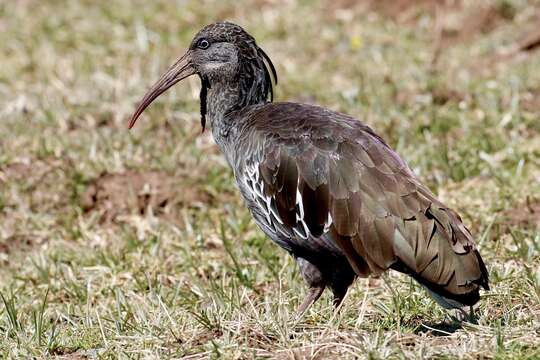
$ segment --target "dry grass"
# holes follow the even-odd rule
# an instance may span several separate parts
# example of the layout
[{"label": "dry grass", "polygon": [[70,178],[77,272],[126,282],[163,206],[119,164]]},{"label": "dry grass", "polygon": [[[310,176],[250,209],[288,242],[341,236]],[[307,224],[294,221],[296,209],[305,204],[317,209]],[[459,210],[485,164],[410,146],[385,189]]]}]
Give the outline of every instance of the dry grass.
[{"label": "dry grass", "polygon": [[[506,0],[485,2],[449,0],[437,8],[430,2],[395,1],[399,11],[370,1],[301,1],[251,0],[239,4],[233,1],[102,1],[21,0],[0,2],[0,295],[0,354],[12,358],[56,356],[64,358],[241,358],[264,357],[289,358],[540,358],[540,102],[540,56],[535,47],[519,52],[519,43],[539,20],[537,2]],[[293,315],[306,290],[291,259],[261,234],[242,205],[225,162],[216,149],[208,132],[200,136],[196,79],[177,87],[152,107],[131,133],[126,130],[127,119],[137,100],[170,62],[183,51],[191,37],[203,24],[226,18],[244,25],[274,59],[280,78],[276,98],[315,102],[358,116],[382,134],[446,203],[459,210],[475,235],[491,274],[492,291],[482,295],[478,324],[454,324],[416,284],[396,273],[375,281],[359,280],[347,298],[341,314],[334,314],[328,294],[299,322]],[[470,14],[480,14],[486,26],[472,26]]]}]

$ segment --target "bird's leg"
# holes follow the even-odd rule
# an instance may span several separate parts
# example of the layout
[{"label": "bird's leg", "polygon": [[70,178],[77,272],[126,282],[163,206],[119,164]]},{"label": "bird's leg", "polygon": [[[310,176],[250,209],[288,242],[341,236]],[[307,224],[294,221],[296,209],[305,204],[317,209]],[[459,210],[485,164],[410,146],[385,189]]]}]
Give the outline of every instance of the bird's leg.
[{"label": "bird's leg", "polygon": [[326,286],[326,282],[324,277],[320,269],[315,265],[311,262],[299,256],[296,260],[299,267],[300,272],[307,283],[309,287],[308,293],[302,303],[298,309],[297,313],[299,317],[320,297],[324,290]]},{"label": "bird's leg", "polygon": [[348,266],[343,268],[338,272],[335,273],[336,275],[333,280],[329,285],[334,297],[333,301],[334,307],[338,312],[344,299],[348,291],[349,286],[351,285],[355,278],[355,273]]},{"label": "bird's leg", "polygon": [[341,309],[341,305],[347,293],[348,289],[348,287],[341,284],[337,284],[335,283],[330,285],[330,287],[333,293],[333,301],[334,309],[336,313],[339,313]]},{"label": "bird's leg", "polygon": [[475,310],[474,306],[470,306],[469,309],[468,318],[468,322],[473,323],[471,324],[476,324],[478,323],[476,313],[475,315]]},{"label": "bird's leg", "polygon": [[339,309],[342,302],[344,298],[346,293],[340,294],[338,294],[334,293],[334,295],[333,304],[335,309]]},{"label": "bird's leg", "polygon": [[297,313],[298,317],[299,317],[304,314],[307,309],[316,301],[317,301],[323,292],[326,286],[322,285],[318,285],[320,286],[311,287],[309,288],[308,293],[305,298],[301,305],[299,307],[297,311]]}]

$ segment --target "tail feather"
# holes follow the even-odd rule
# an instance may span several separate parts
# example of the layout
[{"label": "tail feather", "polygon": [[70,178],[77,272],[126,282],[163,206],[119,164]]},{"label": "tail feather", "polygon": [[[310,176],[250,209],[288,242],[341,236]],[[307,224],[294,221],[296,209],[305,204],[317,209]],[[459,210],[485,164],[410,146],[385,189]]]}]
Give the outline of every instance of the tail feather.
[{"label": "tail feather", "polygon": [[[450,291],[443,285],[441,285],[431,282],[424,277],[414,271],[398,259],[391,267],[394,270],[401,272],[410,276],[427,289],[428,293],[443,307],[447,309],[460,308],[467,306],[471,306],[477,303],[480,299],[479,292],[479,286],[476,284],[469,285],[467,290],[461,293],[454,293]],[[486,290],[490,287],[483,286]],[[452,275],[451,282],[455,275]]]},{"label": "tail feather", "polygon": [[416,214],[417,221],[406,222],[397,230],[404,236],[394,236],[395,263],[390,268],[408,274],[426,288],[439,304],[446,308],[459,308],[473,305],[479,301],[479,287],[489,290],[487,269],[475,246],[472,237],[459,218],[452,210],[438,206],[430,206],[424,214]]}]

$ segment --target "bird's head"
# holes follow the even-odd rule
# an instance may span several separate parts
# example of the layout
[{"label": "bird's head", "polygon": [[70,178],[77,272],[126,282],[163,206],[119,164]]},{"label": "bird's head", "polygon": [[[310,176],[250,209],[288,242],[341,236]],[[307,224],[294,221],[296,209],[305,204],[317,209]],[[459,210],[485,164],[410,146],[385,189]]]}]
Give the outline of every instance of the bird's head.
[{"label": "bird's head", "polygon": [[229,83],[234,82],[238,83],[238,91],[242,92],[248,103],[251,98],[272,100],[272,83],[270,75],[270,70],[277,83],[276,71],[271,61],[264,51],[256,45],[255,39],[241,27],[235,24],[227,22],[220,22],[208,25],[198,32],[192,41],[187,52],[174,63],[148,91],[140,102],[130,121],[129,128],[132,128],[140,115],[154,100],[171,87],[183,79],[196,74],[200,77],[202,85],[201,92],[201,123],[204,131],[206,108],[206,98],[207,90],[213,86],[225,86]]}]

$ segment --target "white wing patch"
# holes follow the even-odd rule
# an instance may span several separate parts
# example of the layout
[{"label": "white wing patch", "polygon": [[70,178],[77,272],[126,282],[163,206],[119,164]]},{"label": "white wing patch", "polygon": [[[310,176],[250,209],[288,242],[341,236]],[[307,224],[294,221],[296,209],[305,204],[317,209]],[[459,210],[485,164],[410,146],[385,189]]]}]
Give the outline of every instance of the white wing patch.
[{"label": "white wing patch", "polygon": [[295,227],[293,230],[297,235],[298,236],[306,240],[309,236],[310,232],[304,220],[304,208],[301,194],[298,188],[297,187],[296,196],[296,204],[297,210],[296,214],[297,228],[299,224],[300,225],[302,231],[301,231]]},{"label": "white wing patch", "polygon": [[[295,236],[305,240],[309,238],[311,234],[305,220],[305,210],[301,194],[298,187],[296,193],[296,226],[292,227],[293,234],[282,226],[284,224],[279,215],[273,199],[264,193],[264,185],[259,172],[259,168],[256,162],[251,164],[246,164],[245,171],[245,176],[243,179],[244,185],[251,191],[253,200],[258,206],[261,211],[264,215],[267,225],[283,235],[287,237]],[[333,221],[330,212],[324,226],[324,233],[328,232]],[[280,226],[275,226],[279,224]]]},{"label": "white wing patch", "polygon": [[325,233],[329,231],[330,227],[332,224],[332,217],[329,211],[328,215],[327,220],[324,225],[323,233]]},{"label": "white wing patch", "polygon": [[302,197],[298,188],[297,187],[296,196],[296,204],[298,208],[298,211],[296,215],[296,220],[299,221],[303,221],[304,215],[304,209],[302,199]]},{"label": "white wing patch", "polygon": [[260,180],[259,168],[258,168],[257,164],[250,164],[245,166],[246,174],[244,178],[244,183],[247,187],[254,194],[253,198],[257,203],[263,212],[266,218],[266,221],[270,227],[273,224],[272,217],[276,220],[282,225],[282,222],[275,210],[273,208],[271,202],[272,201],[271,197],[264,194],[263,184]]}]

